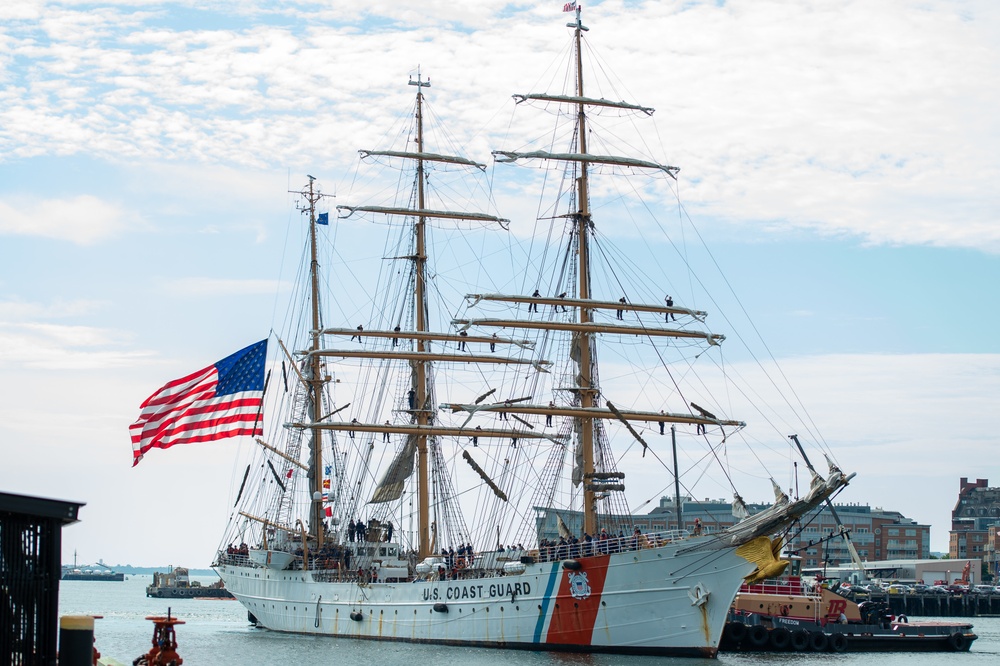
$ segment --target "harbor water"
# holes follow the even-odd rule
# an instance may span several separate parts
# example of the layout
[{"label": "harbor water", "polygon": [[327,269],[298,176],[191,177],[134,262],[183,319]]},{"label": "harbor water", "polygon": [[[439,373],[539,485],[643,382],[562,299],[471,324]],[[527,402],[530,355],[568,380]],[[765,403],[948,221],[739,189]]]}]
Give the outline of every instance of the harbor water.
[{"label": "harbor water", "polygon": [[[283,634],[250,627],[245,609],[236,601],[213,599],[158,599],[145,597],[145,587],[152,582],[152,575],[129,575],[124,582],[90,581],[61,581],[60,586],[60,615],[87,614],[104,616],[95,623],[96,646],[102,655],[128,664],[150,649],[153,624],[144,618],[149,615],[165,615],[169,606],[173,615],[187,622],[177,627],[178,651],[186,666],[238,666],[261,664],[327,665],[332,663],[440,666],[521,666],[547,665],[640,666],[655,664],[673,664],[677,666],[743,666],[834,663],[838,666],[869,666],[876,658],[880,666],[935,666],[941,664],[980,666],[1000,664],[1000,617],[971,618],[979,637],[969,653],[817,654],[721,654],[717,660],[553,653],[454,647]],[[207,585],[214,578],[191,576]]]}]

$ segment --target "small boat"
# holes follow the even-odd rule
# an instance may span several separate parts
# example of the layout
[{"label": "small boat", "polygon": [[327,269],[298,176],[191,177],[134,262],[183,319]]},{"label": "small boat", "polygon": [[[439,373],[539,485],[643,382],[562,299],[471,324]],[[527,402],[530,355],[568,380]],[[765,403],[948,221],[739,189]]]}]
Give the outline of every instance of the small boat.
[{"label": "small boat", "polygon": [[886,603],[866,601],[859,604],[823,587],[807,588],[793,567],[793,574],[779,580],[742,586],[733,604],[720,647],[721,651],[813,652],[914,651],[968,651],[977,637],[971,624],[964,622],[910,622],[905,615],[893,616]]},{"label": "small boat", "polygon": [[68,565],[63,566],[61,572],[61,580],[68,581],[111,581],[120,582],[125,580],[124,573],[117,572],[99,560],[97,564],[80,566],[77,562],[77,554],[74,550],[74,562],[72,566]]},{"label": "small boat", "polygon": [[198,581],[191,581],[188,568],[181,567],[171,567],[168,572],[154,572],[152,584],[146,587],[146,597],[169,598],[203,598],[234,599],[233,595],[227,591],[221,579],[209,585],[203,585]]}]

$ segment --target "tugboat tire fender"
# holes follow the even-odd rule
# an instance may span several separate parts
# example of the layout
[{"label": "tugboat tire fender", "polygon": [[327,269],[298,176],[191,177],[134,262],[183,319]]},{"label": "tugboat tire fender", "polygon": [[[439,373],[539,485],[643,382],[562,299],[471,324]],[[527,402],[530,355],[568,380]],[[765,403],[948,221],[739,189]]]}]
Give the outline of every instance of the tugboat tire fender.
[{"label": "tugboat tire fender", "polygon": [[846,637],[842,634],[831,634],[829,638],[829,647],[832,652],[841,653],[846,650],[848,641]]},{"label": "tugboat tire fender", "polygon": [[750,644],[754,647],[760,648],[765,646],[768,642],[769,636],[768,631],[763,625],[754,625],[749,628],[747,637]]},{"label": "tugboat tire fender", "polygon": [[802,652],[810,648],[810,639],[811,637],[809,632],[802,629],[794,631],[791,635],[790,646],[794,651]]},{"label": "tugboat tire fender", "polygon": [[896,617],[896,622],[899,623],[908,623],[908,619],[906,615],[904,614],[900,614],[900,615]]},{"label": "tugboat tire fender", "polygon": [[747,636],[747,626],[741,622],[732,622],[725,625],[724,633],[728,639],[735,643],[740,643]]},{"label": "tugboat tire fender", "polygon": [[818,652],[825,651],[828,646],[829,642],[827,635],[819,631],[810,633],[810,647],[813,651]]},{"label": "tugboat tire fender", "polygon": [[791,637],[790,631],[783,627],[779,627],[771,630],[769,640],[771,647],[777,651],[783,651],[789,648]]},{"label": "tugboat tire fender", "polygon": [[950,635],[947,641],[949,649],[953,651],[961,651],[967,648],[968,643],[964,634],[960,632],[957,632]]}]

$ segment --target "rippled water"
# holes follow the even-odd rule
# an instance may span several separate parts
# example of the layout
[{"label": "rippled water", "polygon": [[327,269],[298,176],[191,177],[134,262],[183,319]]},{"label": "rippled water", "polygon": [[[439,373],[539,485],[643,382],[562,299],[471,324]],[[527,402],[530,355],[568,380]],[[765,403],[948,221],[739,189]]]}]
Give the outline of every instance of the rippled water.
[{"label": "rippled water", "polygon": [[[285,664],[292,666],[315,664],[404,664],[426,666],[512,666],[550,664],[618,665],[637,666],[649,664],[757,666],[764,664],[836,664],[840,666],[882,666],[933,666],[944,664],[979,666],[1000,664],[1000,618],[973,618],[978,638],[970,653],[822,654],[723,654],[716,660],[532,652],[355,640],[284,634],[249,627],[245,610],[238,602],[229,600],[189,599],[162,600],[145,597],[145,586],[151,582],[151,576],[129,576],[125,582],[63,581],[60,585],[60,614],[102,614],[95,627],[96,645],[101,654],[129,664],[151,647],[152,623],[144,619],[148,615],[165,615],[169,605],[173,614],[187,623],[177,627],[178,651],[187,666],[240,666],[254,664]],[[201,578],[204,583],[212,582],[212,578]]]}]

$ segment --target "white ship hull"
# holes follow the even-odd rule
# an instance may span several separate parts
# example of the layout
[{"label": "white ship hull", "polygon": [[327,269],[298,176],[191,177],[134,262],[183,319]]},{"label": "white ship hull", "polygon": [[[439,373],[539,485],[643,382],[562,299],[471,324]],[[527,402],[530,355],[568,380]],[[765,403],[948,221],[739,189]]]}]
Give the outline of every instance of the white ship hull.
[{"label": "white ship hull", "polygon": [[756,567],[729,548],[691,551],[698,539],[654,548],[581,558],[579,570],[568,569],[560,562],[528,564],[523,574],[476,578],[390,583],[322,582],[323,573],[220,564],[216,569],[230,591],[264,627],[277,631],[371,639],[507,648],[670,655],[715,656],[728,611],[742,580]]}]

